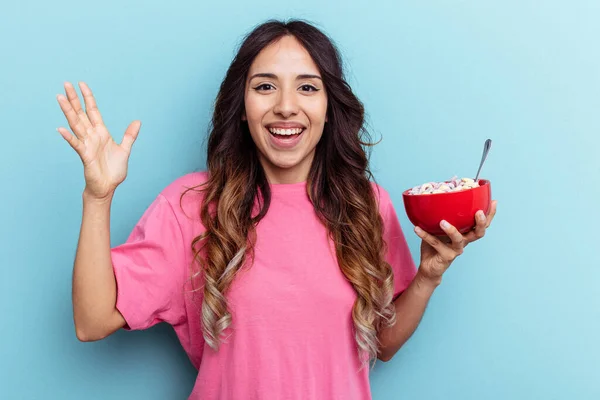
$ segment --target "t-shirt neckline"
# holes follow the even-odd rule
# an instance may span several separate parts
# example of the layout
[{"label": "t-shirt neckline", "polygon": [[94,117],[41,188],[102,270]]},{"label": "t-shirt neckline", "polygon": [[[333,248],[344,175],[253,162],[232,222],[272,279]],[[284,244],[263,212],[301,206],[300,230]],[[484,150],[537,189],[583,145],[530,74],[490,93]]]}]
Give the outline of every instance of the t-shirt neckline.
[{"label": "t-shirt neckline", "polygon": [[295,193],[306,192],[307,185],[307,181],[301,181],[303,182],[291,183],[269,183],[269,186],[272,193]]}]

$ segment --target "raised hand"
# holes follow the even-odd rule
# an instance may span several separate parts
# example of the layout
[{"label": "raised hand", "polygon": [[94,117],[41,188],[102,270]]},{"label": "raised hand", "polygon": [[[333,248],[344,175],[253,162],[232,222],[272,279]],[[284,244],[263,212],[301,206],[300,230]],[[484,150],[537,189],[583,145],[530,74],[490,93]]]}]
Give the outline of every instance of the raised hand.
[{"label": "raised hand", "polygon": [[85,111],[83,109],[76,91],[71,83],[67,82],[64,84],[66,95],[57,95],[57,99],[73,133],[63,127],[56,129],[61,135],[77,153],[83,162],[85,182],[86,182],[85,193],[96,199],[105,199],[111,197],[118,185],[126,179],[128,162],[132,146],[138,135],[141,125],[140,121],[133,121],[128,127],[120,144],[116,143],[105,126],[91,90],[84,82],[80,82],[79,86],[84,99]]}]

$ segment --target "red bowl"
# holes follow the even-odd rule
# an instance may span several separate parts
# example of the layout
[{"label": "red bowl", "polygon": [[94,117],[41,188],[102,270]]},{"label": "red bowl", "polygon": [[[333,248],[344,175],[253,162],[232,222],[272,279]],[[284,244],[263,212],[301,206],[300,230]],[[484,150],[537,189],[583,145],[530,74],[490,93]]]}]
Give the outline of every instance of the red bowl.
[{"label": "red bowl", "polygon": [[464,234],[473,229],[475,225],[475,215],[478,210],[482,210],[488,216],[491,206],[491,184],[488,180],[478,179],[479,187],[456,192],[422,195],[409,195],[410,188],[402,193],[406,212],[409,219],[414,225],[433,235],[442,236],[446,235],[439,225],[442,220],[446,220]]}]

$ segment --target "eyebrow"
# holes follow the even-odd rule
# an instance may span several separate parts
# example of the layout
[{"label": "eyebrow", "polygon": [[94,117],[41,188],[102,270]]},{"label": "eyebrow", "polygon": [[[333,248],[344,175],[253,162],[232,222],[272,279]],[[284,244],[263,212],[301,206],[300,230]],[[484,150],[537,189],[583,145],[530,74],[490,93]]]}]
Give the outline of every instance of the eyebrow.
[{"label": "eyebrow", "polygon": [[[276,75],[272,73],[257,73],[250,77],[249,80],[250,81],[255,78],[263,78],[278,79],[277,75]],[[322,80],[321,76],[310,74],[301,74],[296,77],[296,80],[311,79],[317,79]]]}]

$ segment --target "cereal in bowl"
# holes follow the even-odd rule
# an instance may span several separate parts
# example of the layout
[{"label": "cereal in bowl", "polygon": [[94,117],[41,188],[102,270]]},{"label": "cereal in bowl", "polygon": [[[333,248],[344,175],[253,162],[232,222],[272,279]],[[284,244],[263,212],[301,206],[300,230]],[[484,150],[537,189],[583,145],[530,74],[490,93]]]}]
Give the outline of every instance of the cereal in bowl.
[{"label": "cereal in bowl", "polygon": [[409,191],[409,195],[419,195],[434,194],[456,192],[479,187],[479,183],[470,178],[463,178],[459,179],[456,175],[451,180],[443,182],[428,182],[418,186],[416,186]]}]

